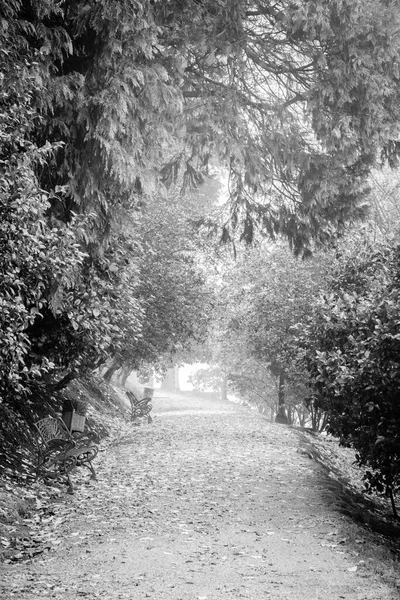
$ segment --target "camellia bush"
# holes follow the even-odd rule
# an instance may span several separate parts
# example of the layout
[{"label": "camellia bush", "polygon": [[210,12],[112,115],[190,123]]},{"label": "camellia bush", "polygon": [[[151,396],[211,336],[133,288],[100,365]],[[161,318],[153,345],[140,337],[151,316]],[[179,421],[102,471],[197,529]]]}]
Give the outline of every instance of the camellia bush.
[{"label": "camellia bush", "polygon": [[340,261],[331,281],[330,290],[318,301],[299,342],[303,353],[303,360],[308,372],[310,389],[308,401],[317,409],[324,411],[328,417],[328,431],[339,437],[342,443],[355,449],[358,463],[366,468],[365,481],[367,490],[385,494],[390,497],[394,513],[397,517],[394,495],[400,490],[400,268],[400,245],[378,247],[365,247]]}]

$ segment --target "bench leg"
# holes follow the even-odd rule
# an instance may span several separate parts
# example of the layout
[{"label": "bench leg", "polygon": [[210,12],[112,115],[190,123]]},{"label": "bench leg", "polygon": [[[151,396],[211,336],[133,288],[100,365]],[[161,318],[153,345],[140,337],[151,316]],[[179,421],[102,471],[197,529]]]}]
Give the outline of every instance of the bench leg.
[{"label": "bench leg", "polygon": [[67,454],[67,456],[72,458],[75,462],[77,467],[84,467],[88,468],[91,472],[91,479],[97,480],[96,473],[92,464],[92,460],[97,456],[98,452],[98,448],[95,446],[83,446],[77,448],[71,449]]},{"label": "bench leg", "polygon": [[73,494],[74,492],[74,488],[69,473],[76,465],[76,458],[62,454],[58,454],[52,458],[50,457],[47,461],[42,459],[40,461],[38,465],[36,474],[37,478],[41,475],[44,480],[49,479],[53,480],[64,479],[68,485],[68,493]]},{"label": "bench leg", "polygon": [[72,482],[70,478],[69,473],[65,474],[67,475],[68,486],[67,493],[72,494],[74,494],[74,488]]},{"label": "bench leg", "polygon": [[94,468],[90,460],[87,464],[87,467],[90,469],[91,473],[90,479],[97,481],[97,476]]}]

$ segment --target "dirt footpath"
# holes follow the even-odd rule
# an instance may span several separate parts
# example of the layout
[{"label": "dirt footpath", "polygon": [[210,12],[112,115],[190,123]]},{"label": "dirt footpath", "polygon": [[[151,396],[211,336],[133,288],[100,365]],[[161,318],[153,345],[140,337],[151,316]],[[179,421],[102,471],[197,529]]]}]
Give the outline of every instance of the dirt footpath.
[{"label": "dirt footpath", "polygon": [[[98,483],[78,485],[75,495],[55,504],[48,520],[48,529],[57,539],[50,552],[32,563],[1,565],[0,598],[27,600],[46,598],[69,600],[78,598],[116,600],[240,600],[280,599],[291,600],[395,600],[399,593],[379,578],[356,548],[348,545],[345,532],[348,525],[329,498],[319,466],[300,451],[297,433],[284,426],[271,425],[258,415],[236,405],[189,398],[156,398],[154,423],[125,431],[119,444],[100,454],[96,462],[99,479]],[[365,542],[360,528],[359,548]]]}]

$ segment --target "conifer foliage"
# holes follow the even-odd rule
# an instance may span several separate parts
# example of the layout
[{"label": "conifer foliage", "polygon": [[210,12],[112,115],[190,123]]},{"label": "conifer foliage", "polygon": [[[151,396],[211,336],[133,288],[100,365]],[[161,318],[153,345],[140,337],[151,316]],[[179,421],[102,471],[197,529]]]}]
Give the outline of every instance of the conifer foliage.
[{"label": "conifer foliage", "polygon": [[17,30],[21,41],[34,56],[41,77],[34,105],[44,119],[34,132],[37,142],[62,141],[64,145],[52,163],[42,166],[40,185],[50,191],[59,186],[54,203],[66,219],[73,208],[94,210],[102,230],[113,208],[136,202],[138,194],[154,192],[156,176],[160,170],[166,184],[181,171],[185,187],[200,181],[213,157],[223,161],[229,171],[232,216],[229,233],[237,225],[244,239],[251,240],[257,223],[272,236],[283,232],[298,253],[315,239],[324,242],[347,221],[364,215],[365,177],[380,151],[392,160],[396,160],[399,107],[398,64],[399,54],[398,13],[395,4],[380,0],[271,2],[267,0],[171,0],[167,2],[120,0],[46,2],[7,0],[4,4],[9,43],[13,44],[12,29]]}]

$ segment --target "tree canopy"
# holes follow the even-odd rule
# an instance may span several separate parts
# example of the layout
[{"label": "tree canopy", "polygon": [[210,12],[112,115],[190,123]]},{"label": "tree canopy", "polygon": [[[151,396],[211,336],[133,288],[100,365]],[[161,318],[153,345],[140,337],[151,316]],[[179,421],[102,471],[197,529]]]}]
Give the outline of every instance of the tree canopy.
[{"label": "tree canopy", "polygon": [[[185,58],[182,88],[184,101],[186,157],[194,164],[196,160],[204,165],[215,152],[224,160],[229,170],[230,203],[231,209],[230,231],[238,225],[243,239],[251,240],[257,223],[272,237],[283,233],[297,253],[313,241],[326,242],[349,221],[364,215],[365,177],[380,152],[393,159],[397,151],[398,121],[398,13],[395,4],[373,0],[368,2],[316,1],[308,2],[183,2],[178,50]],[[190,14],[190,25],[184,20]]]},{"label": "tree canopy", "polygon": [[[43,117],[31,133],[40,147],[46,140],[62,142],[56,157],[39,168],[40,185],[49,191],[60,216],[67,220],[71,210],[93,210],[103,233],[112,211],[137,203],[142,194],[152,194],[161,180],[167,185],[181,171],[185,187],[202,179],[212,158],[221,161],[229,172],[230,218],[223,235],[228,236],[236,226],[245,240],[251,240],[257,224],[272,237],[283,233],[297,253],[309,248],[313,241],[324,243],[348,222],[365,214],[364,197],[367,173],[380,154],[394,162],[398,148],[399,92],[399,16],[396,3],[383,0],[286,1],[252,0],[173,0],[166,2],[126,0],[116,3],[111,0],[76,2],[35,2],[7,0],[3,3],[3,34],[7,63],[15,53],[26,77],[35,77],[34,109]],[[15,80],[16,69],[7,69],[4,81],[9,85]]]}]

